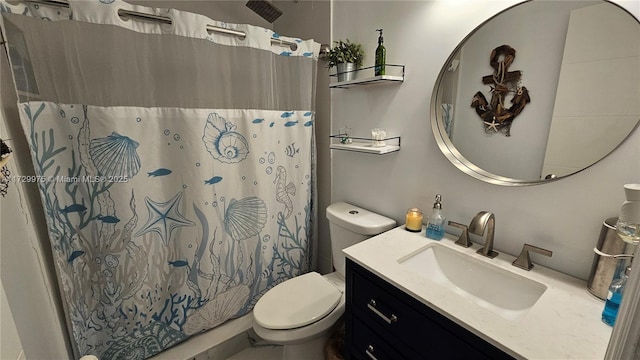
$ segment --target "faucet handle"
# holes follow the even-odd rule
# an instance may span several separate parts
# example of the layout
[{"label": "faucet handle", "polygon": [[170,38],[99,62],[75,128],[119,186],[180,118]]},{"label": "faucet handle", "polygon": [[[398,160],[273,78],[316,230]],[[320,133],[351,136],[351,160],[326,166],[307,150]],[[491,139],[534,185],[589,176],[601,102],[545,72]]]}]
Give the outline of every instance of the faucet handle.
[{"label": "faucet handle", "polygon": [[472,244],[469,237],[468,232],[468,227],[465,225],[456,222],[450,221],[448,221],[448,225],[451,226],[462,229],[462,232],[455,244],[462,246],[466,248],[470,247]]},{"label": "faucet handle", "polygon": [[530,251],[544,255],[550,257],[552,256],[552,251],[531,245],[525,243],[517,259],[512,262],[512,265],[523,269],[529,271],[533,266],[529,254]]}]

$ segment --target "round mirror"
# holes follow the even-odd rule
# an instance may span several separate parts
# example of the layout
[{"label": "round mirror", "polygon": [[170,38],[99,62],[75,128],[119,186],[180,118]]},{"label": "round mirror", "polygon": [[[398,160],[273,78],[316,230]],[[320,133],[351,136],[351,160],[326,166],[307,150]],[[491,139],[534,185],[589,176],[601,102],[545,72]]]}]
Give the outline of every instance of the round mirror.
[{"label": "round mirror", "polygon": [[617,5],[604,1],[539,1],[533,0],[508,8],[482,24],[466,37],[449,58],[440,72],[431,101],[431,123],[435,138],[444,155],[461,170],[474,177],[490,183],[509,186],[537,184],[559,179],[581,171],[607,156],[631,134],[640,121],[640,24],[636,18]]}]

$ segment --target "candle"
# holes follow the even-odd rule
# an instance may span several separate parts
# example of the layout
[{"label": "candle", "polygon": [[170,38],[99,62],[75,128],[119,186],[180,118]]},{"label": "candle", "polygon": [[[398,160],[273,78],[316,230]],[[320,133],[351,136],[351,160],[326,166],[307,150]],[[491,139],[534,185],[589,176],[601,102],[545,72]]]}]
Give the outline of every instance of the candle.
[{"label": "candle", "polygon": [[416,208],[412,208],[407,211],[406,216],[406,224],[405,226],[406,230],[413,232],[420,232],[422,229],[423,214],[421,209]]}]

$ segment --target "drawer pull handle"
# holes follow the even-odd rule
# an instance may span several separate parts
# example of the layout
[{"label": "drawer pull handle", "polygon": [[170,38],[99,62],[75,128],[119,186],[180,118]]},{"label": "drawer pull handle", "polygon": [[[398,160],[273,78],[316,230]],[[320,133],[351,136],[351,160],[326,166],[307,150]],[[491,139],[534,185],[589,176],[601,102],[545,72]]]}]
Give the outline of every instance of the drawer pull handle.
[{"label": "drawer pull handle", "polygon": [[390,315],[392,316],[388,317],[379,311],[376,307],[376,301],[372,299],[371,299],[369,303],[367,305],[369,309],[389,324],[391,324],[397,321],[398,320],[396,316],[397,315],[392,314]]},{"label": "drawer pull handle", "polygon": [[373,355],[374,349],[372,345],[369,345],[365,352],[372,360],[377,360],[377,358]]}]

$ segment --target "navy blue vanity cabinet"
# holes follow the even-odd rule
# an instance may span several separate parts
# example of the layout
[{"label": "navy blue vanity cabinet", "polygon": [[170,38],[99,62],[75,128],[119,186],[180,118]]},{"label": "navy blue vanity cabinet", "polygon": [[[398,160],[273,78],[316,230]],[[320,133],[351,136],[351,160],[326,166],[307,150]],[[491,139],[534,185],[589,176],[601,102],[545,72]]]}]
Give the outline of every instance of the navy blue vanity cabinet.
[{"label": "navy blue vanity cabinet", "polygon": [[346,310],[345,315],[346,337],[345,355],[347,359],[379,360],[416,359],[467,359],[480,360],[514,359],[512,357],[403,292],[347,258],[346,267]]}]

